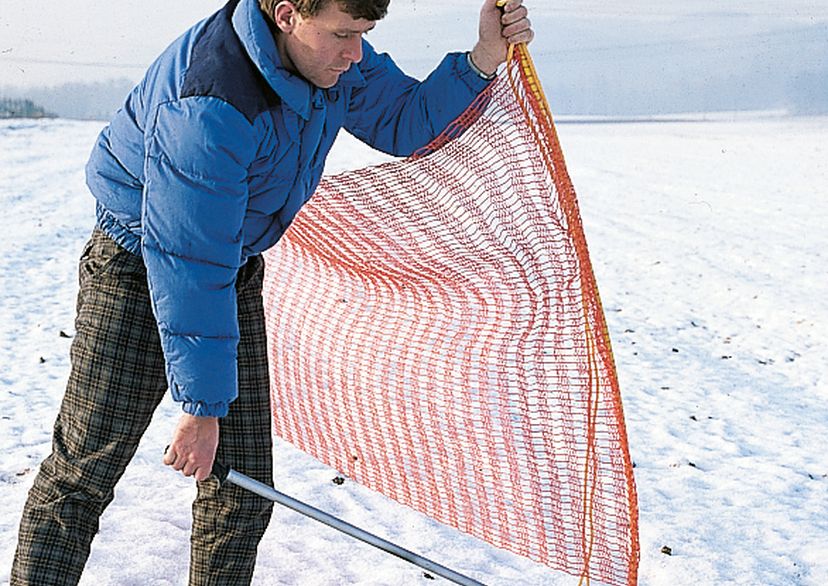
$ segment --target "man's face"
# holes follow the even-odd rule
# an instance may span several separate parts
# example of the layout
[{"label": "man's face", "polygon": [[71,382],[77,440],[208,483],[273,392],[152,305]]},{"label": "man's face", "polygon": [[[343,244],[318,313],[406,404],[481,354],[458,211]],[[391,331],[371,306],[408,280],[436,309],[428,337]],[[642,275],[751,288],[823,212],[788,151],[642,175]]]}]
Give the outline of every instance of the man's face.
[{"label": "man's face", "polygon": [[339,4],[334,0],[313,17],[303,17],[295,10],[281,14],[277,7],[277,24],[282,32],[277,39],[284,65],[320,88],[329,88],[336,84],[341,74],[362,59],[362,36],[375,26],[375,22],[363,19],[355,19],[340,9]]}]

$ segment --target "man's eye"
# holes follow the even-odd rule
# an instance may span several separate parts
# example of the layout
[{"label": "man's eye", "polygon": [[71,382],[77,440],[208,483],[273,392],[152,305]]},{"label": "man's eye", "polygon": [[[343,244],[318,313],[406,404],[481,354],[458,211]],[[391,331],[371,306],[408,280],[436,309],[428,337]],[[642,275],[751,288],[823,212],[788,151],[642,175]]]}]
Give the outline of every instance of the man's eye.
[{"label": "man's eye", "polygon": [[336,38],[343,39],[347,39],[351,36],[350,35],[349,33],[334,33],[334,35]]}]

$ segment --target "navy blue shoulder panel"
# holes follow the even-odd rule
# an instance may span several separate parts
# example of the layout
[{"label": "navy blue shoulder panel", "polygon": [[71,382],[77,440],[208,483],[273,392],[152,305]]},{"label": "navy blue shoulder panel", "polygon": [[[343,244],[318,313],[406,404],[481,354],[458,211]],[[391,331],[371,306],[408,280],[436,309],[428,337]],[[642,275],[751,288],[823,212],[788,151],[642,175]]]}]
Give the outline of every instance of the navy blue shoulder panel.
[{"label": "navy blue shoulder panel", "polygon": [[208,19],[200,37],[196,41],[192,50],[190,66],[186,72],[180,97],[207,96],[219,98],[231,104],[243,114],[251,123],[262,112],[278,104],[278,97],[248,56],[232,25],[232,15],[239,0],[230,0],[224,7]]}]

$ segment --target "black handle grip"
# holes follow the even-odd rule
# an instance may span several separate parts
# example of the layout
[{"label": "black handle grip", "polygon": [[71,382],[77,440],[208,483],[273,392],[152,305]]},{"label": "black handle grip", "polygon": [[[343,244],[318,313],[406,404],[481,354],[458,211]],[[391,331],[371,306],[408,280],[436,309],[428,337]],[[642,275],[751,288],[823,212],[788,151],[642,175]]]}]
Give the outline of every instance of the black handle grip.
[{"label": "black handle grip", "polygon": [[211,473],[214,476],[218,479],[220,483],[224,483],[226,480],[230,470],[230,468],[218,461],[214,461]]}]

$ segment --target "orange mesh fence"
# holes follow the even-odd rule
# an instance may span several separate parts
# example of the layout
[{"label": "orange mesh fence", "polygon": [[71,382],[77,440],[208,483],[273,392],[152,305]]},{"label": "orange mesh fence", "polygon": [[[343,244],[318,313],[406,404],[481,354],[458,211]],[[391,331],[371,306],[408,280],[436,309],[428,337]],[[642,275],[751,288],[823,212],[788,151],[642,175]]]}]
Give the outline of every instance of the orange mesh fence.
[{"label": "orange mesh fence", "polygon": [[518,45],[501,76],[442,137],[410,159],[326,177],[279,245],[268,254],[265,298],[271,353],[273,411],[276,434],[359,482],[440,521],[503,548],[574,575],[611,584],[635,584],[638,560],[637,504],[618,385],[606,325],[594,279],[576,201],[546,102],[526,49]]}]

